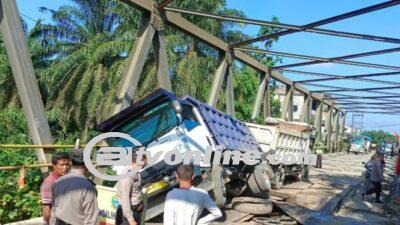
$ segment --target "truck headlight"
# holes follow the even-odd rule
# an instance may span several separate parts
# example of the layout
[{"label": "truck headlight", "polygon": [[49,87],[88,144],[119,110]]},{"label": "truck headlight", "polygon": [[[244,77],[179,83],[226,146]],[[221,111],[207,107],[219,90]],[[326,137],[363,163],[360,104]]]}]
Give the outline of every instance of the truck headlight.
[{"label": "truck headlight", "polygon": [[169,183],[170,179],[170,178],[166,176],[166,177],[163,178],[164,181],[168,183]]}]

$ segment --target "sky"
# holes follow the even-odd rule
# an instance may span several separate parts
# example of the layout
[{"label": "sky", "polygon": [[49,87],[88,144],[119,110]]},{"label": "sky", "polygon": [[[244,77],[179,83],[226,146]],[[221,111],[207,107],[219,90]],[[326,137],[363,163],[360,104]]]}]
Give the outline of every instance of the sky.
[{"label": "sky", "polygon": [[[270,21],[276,15],[281,23],[297,25],[302,25],[350,11],[380,3],[385,1],[369,0],[337,0],[333,1],[307,0],[298,1],[292,0],[227,0],[227,7],[242,10],[248,18]],[[278,42],[273,45],[271,50],[283,52],[325,57],[332,57],[398,47],[398,45],[394,44],[338,37],[302,32],[281,37]],[[400,5],[322,26],[319,28],[389,37],[400,38],[399,22],[400,18]],[[28,18],[35,20],[41,18],[47,22],[51,21],[47,15],[39,12],[39,7],[44,6],[48,8],[55,9],[62,5],[70,3],[66,0],[17,0],[18,7],[20,12],[30,27],[35,23]],[[354,66],[327,63],[315,65],[291,68],[297,70],[342,75],[352,75],[383,72],[392,72],[389,70],[377,69]],[[395,131],[400,131],[400,115],[364,114],[364,129],[383,129],[390,132]],[[351,59],[354,61],[400,66],[400,53],[392,53],[384,55]],[[362,88],[382,86],[381,84],[368,83],[360,81],[343,80],[324,82],[324,84],[352,88]],[[248,25],[240,30],[252,36],[256,36],[260,26]],[[294,80],[314,79],[317,77],[285,73],[284,75]],[[373,78],[374,79],[400,82],[399,76],[390,76]],[[289,64],[304,61],[296,59],[284,58],[282,64]],[[359,96],[376,95],[372,93],[350,92],[343,92],[343,94],[351,94]],[[345,118],[348,126],[351,122],[351,113]],[[311,90],[320,90],[325,88],[306,86]],[[393,93],[400,93],[400,89],[386,91]],[[263,46],[261,41],[258,46]]]}]

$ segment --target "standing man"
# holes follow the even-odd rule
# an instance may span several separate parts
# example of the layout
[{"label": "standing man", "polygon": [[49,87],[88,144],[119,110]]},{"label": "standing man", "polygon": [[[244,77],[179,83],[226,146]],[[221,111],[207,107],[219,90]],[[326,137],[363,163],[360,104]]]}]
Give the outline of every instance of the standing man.
[{"label": "standing man", "polygon": [[382,190],[382,182],[384,179],[384,174],[383,176],[384,170],[384,166],[382,163],[383,155],[380,151],[376,151],[378,152],[373,156],[372,163],[372,165],[370,179],[374,187],[366,191],[368,192],[362,194],[362,197],[365,201],[365,196],[370,194],[375,193],[375,203],[383,203],[380,199],[381,194]]},{"label": "standing man", "polygon": [[140,198],[141,192],[141,178],[139,170],[145,167],[147,163],[146,155],[142,155],[138,163],[137,157],[138,155],[133,150],[132,155],[132,163],[130,167],[125,170],[122,174],[127,173],[133,170],[137,171],[135,173],[121,179],[117,182],[116,187],[118,192],[117,196],[121,205],[117,208],[116,217],[116,225],[139,225],[142,211],[143,211],[144,205],[143,201]]},{"label": "standing man", "polygon": [[43,182],[40,188],[41,199],[42,203],[42,207],[43,221],[45,225],[49,224],[51,214],[52,202],[52,187],[55,182],[62,176],[68,174],[70,167],[70,157],[68,153],[62,152],[57,152],[52,155],[52,163],[53,171],[49,175]]},{"label": "standing man", "polygon": [[87,169],[84,163],[82,149],[73,149],[70,154],[72,166],[70,173],[57,180],[53,186],[53,205],[51,214],[50,225],[66,225],[70,224],[75,225],[96,225],[97,223],[99,211],[97,201],[97,192],[94,183],[85,177]]},{"label": "standing man", "polygon": [[323,152],[323,144],[320,142],[318,142],[315,146],[315,152],[317,156],[316,166],[314,167],[318,168],[322,168],[322,164]]},{"label": "standing man", "polygon": [[393,158],[395,153],[395,149],[394,144],[392,144],[391,149],[391,157]]},{"label": "standing man", "polygon": [[[194,178],[194,174],[193,167],[189,165],[180,165],[177,170],[176,175],[177,180],[179,183],[179,188],[175,188],[168,193],[166,198],[164,212],[164,225],[206,225],[218,218],[222,217],[221,211],[206,191],[192,186],[192,182]],[[201,214],[204,209],[208,209],[209,214],[199,219]]]}]

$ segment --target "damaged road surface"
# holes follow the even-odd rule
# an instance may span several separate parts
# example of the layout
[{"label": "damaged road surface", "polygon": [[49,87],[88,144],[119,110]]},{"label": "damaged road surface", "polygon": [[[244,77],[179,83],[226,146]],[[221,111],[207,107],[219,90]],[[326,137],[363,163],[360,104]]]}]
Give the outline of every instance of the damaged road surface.
[{"label": "damaged road surface", "polygon": [[[361,194],[363,187],[361,184],[361,173],[365,170],[362,162],[366,162],[371,156],[371,154],[361,155],[356,155],[343,153],[335,155],[325,155],[322,169],[311,168],[310,173],[310,179],[309,183],[304,182],[288,184],[278,192],[287,193],[291,195],[286,202],[275,201],[274,203],[286,213],[300,223],[309,225],[320,224],[344,224],[348,225],[361,224],[400,224],[399,215],[392,215],[385,210],[385,204],[373,203],[374,196],[369,196],[366,201],[362,201]],[[388,197],[391,184],[395,160],[388,157],[386,158],[385,179],[383,186],[383,201],[386,202]]]},{"label": "damaged road surface", "polygon": [[[361,194],[361,174],[364,170],[364,166],[361,162],[366,162],[371,156],[373,152],[369,154],[364,154],[358,155],[343,153],[328,154],[324,156],[322,168],[311,168],[309,181],[291,182],[286,183],[282,189],[270,191],[270,198],[274,205],[274,209],[272,213],[263,216],[265,222],[261,224],[260,215],[252,215],[230,209],[225,211],[226,217],[224,221],[213,223],[216,224],[234,224],[249,225],[272,224],[296,224],[317,225],[321,224],[350,225],[384,224],[391,225],[400,224],[399,216],[392,215],[385,210],[385,204],[378,204],[373,202],[374,196],[369,196],[366,201],[362,201]],[[386,202],[392,180],[393,169],[395,162],[392,158],[386,158],[385,179],[383,186],[383,201]],[[267,222],[268,218],[284,218],[288,215],[298,223],[272,222]],[[162,223],[145,223],[153,225]]]}]

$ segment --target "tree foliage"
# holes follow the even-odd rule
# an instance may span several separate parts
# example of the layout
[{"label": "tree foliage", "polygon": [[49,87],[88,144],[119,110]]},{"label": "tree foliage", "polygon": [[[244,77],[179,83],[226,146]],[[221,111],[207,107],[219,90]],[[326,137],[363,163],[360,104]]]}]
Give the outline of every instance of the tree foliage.
[{"label": "tree foliage", "polygon": [[395,143],[396,141],[396,137],[390,133],[382,130],[366,130],[368,131],[363,131],[362,134],[363,136],[367,136],[372,138],[373,142],[379,144],[383,142],[384,141],[388,143]]},{"label": "tree foliage", "polygon": [[[42,12],[51,15],[51,22],[45,23],[41,20],[29,31],[25,30],[28,45],[53,137],[56,143],[73,143],[77,137],[84,141],[97,134],[94,127],[109,115],[110,107],[127,64],[128,56],[133,46],[138,28],[141,22],[141,13],[131,7],[116,0],[72,0],[58,9],[41,8]],[[222,56],[219,52],[203,43],[166,25],[165,34],[167,45],[169,72],[174,92],[180,96],[188,94],[202,101],[207,101],[215,71]],[[21,220],[40,215],[39,187],[42,179],[39,169],[27,169],[26,189],[18,189],[16,183],[19,171],[0,171],[0,223]],[[26,144],[31,143],[4,45],[0,38],[0,143]],[[233,62],[234,77],[235,109],[239,119],[249,121],[259,83],[264,75],[243,64]],[[182,15],[202,28],[227,42],[232,43],[251,38],[239,30],[245,25],[196,16]],[[172,1],[173,6],[233,16],[246,17],[242,11],[228,8],[225,0],[205,1],[185,1]],[[139,99],[157,88],[156,67],[152,48],[147,57],[134,99]],[[18,149],[0,149],[0,166],[37,163],[34,151]],[[251,54],[263,63],[270,66],[279,59],[259,54]],[[279,114],[279,103],[272,101],[274,83],[271,83],[271,98],[273,115]],[[222,91],[217,107],[224,110],[225,104],[224,92]],[[263,26],[258,35],[264,35],[277,30]],[[269,40],[265,46],[270,48],[275,40]],[[262,121],[262,116],[258,119]]]},{"label": "tree foliage", "polygon": [[[14,221],[19,221],[28,218],[40,216],[40,197],[38,192],[42,177],[39,169],[27,169],[26,172],[25,187],[22,189],[18,189],[17,182],[19,174],[19,170],[10,170],[0,171],[0,223],[2,224]],[[7,143],[24,144],[31,143],[29,136],[27,134],[27,125],[23,113],[18,108],[10,108],[5,110],[0,110],[0,143]],[[29,164],[33,164],[37,162],[35,154],[33,150],[19,149],[0,149],[0,166],[7,166]]]}]

